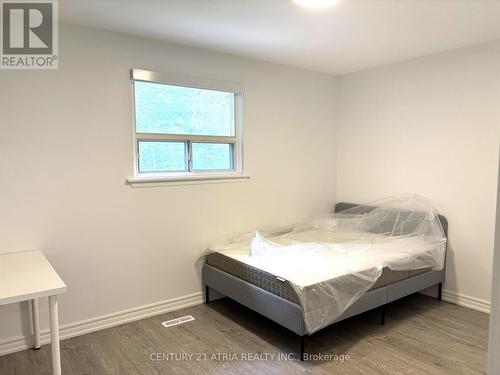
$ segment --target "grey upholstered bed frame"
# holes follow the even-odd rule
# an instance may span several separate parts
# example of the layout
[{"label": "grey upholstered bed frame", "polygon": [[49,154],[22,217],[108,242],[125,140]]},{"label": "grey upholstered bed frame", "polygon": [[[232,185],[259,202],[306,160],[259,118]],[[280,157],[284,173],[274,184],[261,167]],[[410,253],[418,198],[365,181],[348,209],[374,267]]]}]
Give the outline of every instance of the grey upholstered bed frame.
[{"label": "grey upholstered bed frame", "polygon": [[[302,360],[304,353],[304,338],[308,333],[305,325],[301,306],[269,292],[210,265],[204,263],[202,271],[202,281],[205,288],[205,302],[210,303],[210,290],[212,289],[217,292],[232,299],[296,333],[300,338],[300,356]],[[385,317],[385,306],[394,301],[419,291],[433,287],[435,296],[441,301],[442,284],[445,279],[445,267],[443,270],[426,272],[370,291],[365,294],[344,312],[334,323],[375,308],[380,308],[380,322],[384,325]],[[357,205],[346,203],[338,203],[335,207],[335,213]],[[448,231],[448,224],[446,218],[440,215],[439,217],[446,235]]]}]

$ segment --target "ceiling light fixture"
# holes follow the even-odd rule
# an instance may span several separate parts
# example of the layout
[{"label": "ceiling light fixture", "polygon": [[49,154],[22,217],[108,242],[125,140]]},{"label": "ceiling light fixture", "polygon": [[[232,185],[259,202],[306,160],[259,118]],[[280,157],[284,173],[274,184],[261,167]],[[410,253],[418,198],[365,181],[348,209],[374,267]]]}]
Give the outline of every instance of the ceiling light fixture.
[{"label": "ceiling light fixture", "polygon": [[298,5],[306,8],[315,9],[325,9],[333,6],[340,2],[342,0],[293,0],[294,3]]}]

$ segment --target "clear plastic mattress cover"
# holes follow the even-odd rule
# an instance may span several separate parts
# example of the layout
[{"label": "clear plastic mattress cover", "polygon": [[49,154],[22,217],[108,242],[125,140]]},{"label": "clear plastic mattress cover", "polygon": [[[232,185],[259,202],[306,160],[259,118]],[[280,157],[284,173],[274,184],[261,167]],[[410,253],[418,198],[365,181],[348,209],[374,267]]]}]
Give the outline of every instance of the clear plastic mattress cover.
[{"label": "clear plastic mattress cover", "polygon": [[303,310],[307,333],[312,333],[332,323],[350,306],[372,287],[380,276],[384,267],[394,270],[415,270],[423,268],[444,269],[446,238],[436,209],[428,199],[413,194],[387,198],[351,208],[328,216],[278,230],[256,231],[235,237],[222,245],[212,246],[210,250],[219,252],[288,281],[296,292]]}]

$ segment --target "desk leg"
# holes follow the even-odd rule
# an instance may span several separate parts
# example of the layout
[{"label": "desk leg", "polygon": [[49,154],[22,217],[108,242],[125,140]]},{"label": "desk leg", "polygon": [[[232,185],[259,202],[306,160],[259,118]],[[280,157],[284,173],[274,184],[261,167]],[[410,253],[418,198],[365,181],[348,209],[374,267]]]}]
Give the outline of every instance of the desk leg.
[{"label": "desk leg", "polygon": [[34,349],[38,350],[41,346],[40,343],[40,339],[39,318],[39,310],[38,301],[37,299],[33,299],[32,301],[31,299],[32,316],[34,336]]},{"label": "desk leg", "polygon": [[58,312],[58,308],[57,295],[49,296],[50,325],[51,331],[51,341],[52,359],[53,375],[61,375],[60,345],[59,342],[59,329]]}]

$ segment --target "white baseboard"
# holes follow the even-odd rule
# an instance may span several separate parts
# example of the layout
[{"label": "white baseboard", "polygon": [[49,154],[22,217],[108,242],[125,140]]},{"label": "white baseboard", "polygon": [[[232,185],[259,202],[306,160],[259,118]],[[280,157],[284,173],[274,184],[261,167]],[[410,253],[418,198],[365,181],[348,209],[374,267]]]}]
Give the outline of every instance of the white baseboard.
[{"label": "white baseboard", "polygon": [[486,313],[490,313],[490,301],[480,299],[459,293],[454,292],[446,290],[443,290],[442,295],[442,299],[447,302],[453,303],[454,304],[472,309],[478,311]]},{"label": "white baseboard", "polygon": [[[134,308],[103,316],[61,326],[60,331],[60,338],[65,339],[85,334],[142,319],[172,311],[203,303],[203,296],[201,292],[188,295],[156,303]],[[443,300],[458,305],[486,313],[490,313],[490,302],[462,294],[445,290],[443,290],[442,296]],[[17,336],[17,337],[7,339],[0,342],[0,356],[11,353],[27,349],[32,346],[32,337]],[[41,343],[45,344],[50,342],[50,335],[48,330],[41,331]]]},{"label": "white baseboard", "polygon": [[[60,336],[61,340],[116,326],[122,324],[142,319],[172,311],[203,303],[203,296],[201,292],[188,295],[160,302],[126,310],[74,323],[60,326]],[[0,356],[11,353],[27,349],[32,346],[32,337],[19,336],[0,341]],[[45,330],[40,332],[41,343],[45,344],[50,342],[50,337],[49,330]]]}]

